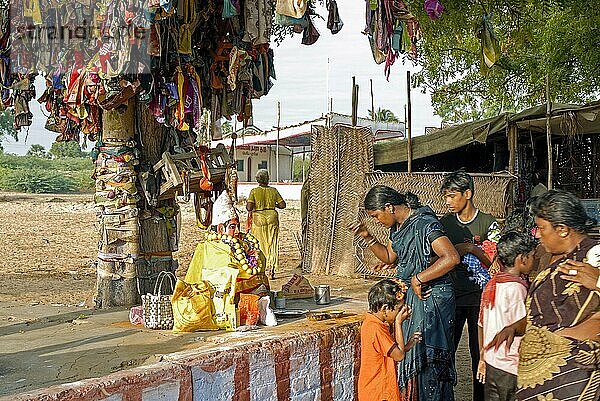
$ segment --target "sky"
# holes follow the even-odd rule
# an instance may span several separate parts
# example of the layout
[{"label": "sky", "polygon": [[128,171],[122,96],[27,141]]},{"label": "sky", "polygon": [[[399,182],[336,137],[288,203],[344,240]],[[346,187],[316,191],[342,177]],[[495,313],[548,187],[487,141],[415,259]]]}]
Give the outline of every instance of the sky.
[{"label": "sky", "polygon": [[[253,102],[254,125],[264,130],[277,126],[277,102],[281,102],[281,126],[290,125],[317,118],[328,111],[328,97],[333,99],[333,112],[351,114],[352,77],[355,76],[359,91],[358,115],[366,117],[371,106],[370,91],[370,79],[373,80],[374,106],[389,109],[402,121],[406,102],[406,70],[417,71],[408,60],[404,64],[400,58],[392,67],[390,79],[386,81],[383,70],[384,65],[375,65],[366,36],[361,33],[365,25],[364,2],[355,0],[337,0],[341,19],[344,23],[342,30],[334,36],[326,27],[326,20],[314,19],[321,36],[313,46],[301,45],[301,34],[286,38],[280,46],[273,44],[276,79],[268,95]],[[18,143],[8,137],[2,142],[6,153],[25,154],[32,144],[40,144],[48,150],[57,135],[44,129],[46,118],[38,102],[34,100],[29,103],[34,117],[28,132],[21,130]],[[420,89],[411,89],[413,137],[423,134],[425,127],[440,126],[441,119],[434,114],[429,95],[421,93]],[[43,79],[39,76],[36,82],[37,98],[41,95],[44,85]],[[326,10],[320,8],[319,13],[327,20]]]}]

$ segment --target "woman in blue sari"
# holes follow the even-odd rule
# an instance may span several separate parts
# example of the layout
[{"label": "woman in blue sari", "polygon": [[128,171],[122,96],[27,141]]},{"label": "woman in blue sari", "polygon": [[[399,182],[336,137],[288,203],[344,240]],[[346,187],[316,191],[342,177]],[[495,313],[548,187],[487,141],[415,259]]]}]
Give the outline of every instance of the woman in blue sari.
[{"label": "woman in blue sari", "polygon": [[390,229],[390,240],[386,245],[376,241],[361,223],[356,223],[349,226],[352,231],[363,238],[373,253],[386,264],[397,264],[396,277],[410,285],[405,302],[412,307],[412,317],[403,323],[403,331],[406,342],[414,332],[422,332],[422,342],[415,345],[398,365],[398,380],[403,399],[423,401],[454,401],[453,388],[456,382],[453,353],[454,309],[454,295],[451,281],[447,273],[460,262],[460,257],[449,239],[445,236],[442,226],[431,208],[421,206],[417,197],[410,193],[402,194],[387,186],[375,186],[367,194],[364,201],[364,207],[368,214],[382,224]]}]

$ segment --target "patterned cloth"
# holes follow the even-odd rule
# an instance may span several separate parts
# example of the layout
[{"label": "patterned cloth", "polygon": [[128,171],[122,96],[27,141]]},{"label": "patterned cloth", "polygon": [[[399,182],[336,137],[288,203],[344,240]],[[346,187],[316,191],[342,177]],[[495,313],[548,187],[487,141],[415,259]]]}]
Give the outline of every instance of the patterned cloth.
[{"label": "patterned cloth", "polygon": [[461,262],[467,266],[467,271],[472,274],[467,278],[479,286],[482,290],[490,279],[490,275],[487,269],[481,263],[477,257],[470,253],[466,253],[463,257]]},{"label": "patterned cloth", "polygon": [[518,376],[519,389],[517,399],[523,401],[599,400],[600,391],[600,343],[595,341],[581,341],[560,336],[558,330],[577,325],[598,311],[600,306],[600,295],[598,291],[591,291],[580,285],[561,279],[557,266],[566,259],[587,262],[587,256],[592,248],[600,246],[592,240],[586,237],[573,252],[550,264],[548,268],[539,273],[530,288],[527,300],[528,319],[526,332],[521,343]]},{"label": "patterned cloth", "polygon": [[[412,307],[412,317],[403,322],[403,332],[406,343],[414,332],[422,332],[422,341],[406,353],[404,360],[398,363],[398,379],[402,397],[406,399],[407,393],[412,393],[416,387],[419,400],[438,401],[454,401],[453,386],[456,381],[453,352],[454,347],[453,336],[455,320],[455,307],[452,283],[447,274],[427,283],[432,290],[431,296],[423,301],[417,298],[410,286],[406,295],[406,304]],[[442,225],[429,207],[423,207],[414,211],[400,228],[392,229],[390,236],[392,247],[398,258],[396,277],[408,283],[414,275],[430,267],[430,258],[435,256],[431,243],[444,235]]]}]

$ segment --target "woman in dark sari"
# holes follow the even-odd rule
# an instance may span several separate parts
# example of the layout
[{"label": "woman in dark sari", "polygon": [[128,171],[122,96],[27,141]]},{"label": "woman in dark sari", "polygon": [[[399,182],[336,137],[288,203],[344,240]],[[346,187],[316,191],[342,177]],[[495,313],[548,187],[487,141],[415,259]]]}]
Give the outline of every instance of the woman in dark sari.
[{"label": "woman in dark sari", "polygon": [[405,300],[412,309],[412,317],[403,323],[403,331],[406,342],[414,332],[422,332],[422,342],[415,345],[398,365],[398,379],[403,399],[425,401],[454,401],[453,389],[456,379],[453,355],[454,295],[452,286],[448,273],[460,260],[459,256],[449,239],[445,235],[442,227],[434,213],[429,207],[422,207],[414,194],[401,194],[391,188],[384,186],[375,186],[367,194],[364,201],[364,206],[368,214],[382,224],[390,229],[390,241],[386,244],[381,244],[374,239],[361,223],[350,224],[349,228],[364,239],[371,250],[384,264],[397,264],[396,277],[410,285]]},{"label": "woman in dark sari", "polygon": [[573,277],[585,274],[600,264],[600,245],[585,234],[587,228],[593,225],[581,203],[574,195],[564,191],[549,191],[537,199],[532,206],[537,228],[536,236],[552,256],[546,268],[542,268],[530,287],[526,303],[528,311],[527,318],[503,329],[489,345],[497,347],[505,341],[510,345],[515,335],[523,335],[519,352],[518,386],[517,399],[523,401],[600,400],[600,296],[596,286],[588,280],[583,281],[587,287],[576,280],[565,279],[564,272]]}]

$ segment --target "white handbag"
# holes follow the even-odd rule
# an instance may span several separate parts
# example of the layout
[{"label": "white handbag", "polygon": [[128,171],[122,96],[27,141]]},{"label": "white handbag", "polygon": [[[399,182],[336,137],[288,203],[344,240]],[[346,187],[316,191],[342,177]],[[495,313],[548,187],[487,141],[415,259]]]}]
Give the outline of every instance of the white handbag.
[{"label": "white handbag", "polygon": [[[175,286],[176,278],[172,272],[162,271],[158,275],[153,294],[149,293],[141,296],[142,302],[144,325],[148,328],[153,329],[168,330],[172,329],[174,323],[172,305],[171,306],[172,290]],[[171,285],[171,294],[162,294],[164,279],[167,278]]]}]

